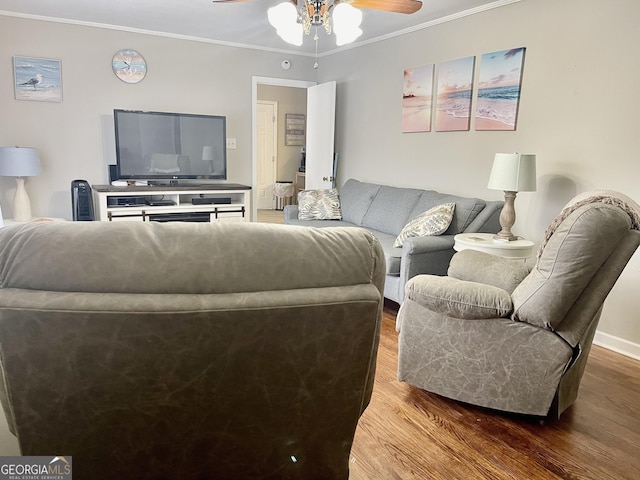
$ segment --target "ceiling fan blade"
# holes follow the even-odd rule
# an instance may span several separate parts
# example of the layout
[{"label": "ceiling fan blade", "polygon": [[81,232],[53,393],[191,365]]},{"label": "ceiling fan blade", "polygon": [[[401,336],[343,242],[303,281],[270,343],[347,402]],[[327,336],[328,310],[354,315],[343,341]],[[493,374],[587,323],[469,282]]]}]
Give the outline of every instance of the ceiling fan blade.
[{"label": "ceiling fan blade", "polygon": [[[359,8],[371,9],[397,13],[409,14],[417,12],[422,7],[422,1],[418,0],[335,0],[335,5],[342,2],[349,3],[353,6]],[[257,0],[212,0],[213,3],[239,3],[255,1]],[[297,5],[297,0],[288,0]],[[326,7],[326,3],[322,6]]]},{"label": "ceiling fan blade", "polygon": [[353,7],[371,9],[398,13],[409,14],[417,12],[422,7],[422,2],[417,0],[354,0],[350,2]]}]

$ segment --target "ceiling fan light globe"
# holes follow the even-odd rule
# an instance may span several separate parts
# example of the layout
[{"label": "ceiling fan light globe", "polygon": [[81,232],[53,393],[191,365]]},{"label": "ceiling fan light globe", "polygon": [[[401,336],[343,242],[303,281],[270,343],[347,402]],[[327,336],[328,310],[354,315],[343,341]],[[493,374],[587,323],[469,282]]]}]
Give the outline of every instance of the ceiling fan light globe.
[{"label": "ceiling fan light globe", "polygon": [[362,12],[349,4],[345,3],[341,3],[334,7],[333,16],[333,30],[336,35],[336,44],[339,46],[354,42],[363,32],[359,27],[362,21]]},{"label": "ceiling fan light globe", "polygon": [[268,9],[268,19],[270,24],[275,28],[277,33],[282,39],[288,43],[298,46],[302,45],[303,35],[303,29],[302,25],[298,23],[298,13],[296,8],[291,2],[284,2]]},{"label": "ceiling fan light globe", "polygon": [[269,22],[274,28],[278,29],[284,27],[289,24],[297,22],[297,11],[294,5],[289,2],[284,2],[268,9],[267,13]]},{"label": "ceiling fan light globe", "polygon": [[303,29],[302,25],[295,23],[297,24],[290,25],[284,28],[278,29],[276,31],[279,36],[286,42],[296,46],[301,46],[303,43]]},{"label": "ceiling fan light globe", "polygon": [[357,39],[364,32],[360,28],[356,27],[352,31],[339,34],[336,30],[336,45],[339,46],[345,45],[351,43]]}]

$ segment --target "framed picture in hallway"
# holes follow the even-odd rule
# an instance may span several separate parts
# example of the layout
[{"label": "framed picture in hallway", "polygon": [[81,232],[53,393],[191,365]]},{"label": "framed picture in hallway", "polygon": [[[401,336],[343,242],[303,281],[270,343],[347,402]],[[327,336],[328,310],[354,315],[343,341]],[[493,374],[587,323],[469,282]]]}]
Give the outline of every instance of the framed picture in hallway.
[{"label": "framed picture in hallway", "polygon": [[55,102],[62,102],[61,68],[61,61],[54,59],[48,59],[17,56],[13,57],[14,80],[15,100]]},{"label": "framed picture in hallway", "polygon": [[285,138],[285,145],[290,146],[305,146],[306,114],[285,114],[286,125]]}]

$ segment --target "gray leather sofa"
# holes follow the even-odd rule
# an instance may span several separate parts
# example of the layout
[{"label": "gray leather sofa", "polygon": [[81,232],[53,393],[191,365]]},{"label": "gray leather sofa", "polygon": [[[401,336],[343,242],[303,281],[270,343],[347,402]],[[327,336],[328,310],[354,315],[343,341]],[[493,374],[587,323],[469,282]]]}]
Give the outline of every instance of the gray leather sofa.
[{"label": "gray leather sofa", "polygon": [[385,261],[378,241],[366,231],[353,229],[301,229],[284,225],[103,222],[57,222],[0,228],[0,322],[1,396],[10,429],[17,435],[22,455],[70,455],[73,460],[74,479],[347,479],[350,450],[357,422],[369,401],[373,385],[381,316]]},{"label": "gray leather sofa", "polygon": [[[396,187],[362,182],[350,178],[340,190],[340,204],[342,212],[342,220],[298,220],[298,205],[289,205],[284,208],[285,223],[315,227],[342,226],[362,227],[373,233],[381,243],[385,254],[387,270],[384,292],[384,297],[401,304],[405,294],[404,289],[407,281],[418,274],[446,275],[450,260],[453,255],[454,236],[459,233],[468,232],[496,232],[500,231],[499,217],[504,201],[486,201],[476,198],[470,198],[440,193],[435,191]],[[400,249],[393,247],[394,241],[408,221],[437,205],[452,202],[456,204],[454,216],[449,228],[443,235],[408,238]]]},{"label": "gray leather sofa", "polygon": [[535,265],[529,273],[522,263],[472,250],[464,250],[454,255],[448,276],[417,275],[407,284],[407,297],[398,314],[399,346],[398,378],[420,388],[463,402],[515,413],[557,417],[575,401],[605,299],[640,243],[640,209],[631,199],[625,200],[618,194],[597,194],[578,197],[568,205],[548,229]]}]

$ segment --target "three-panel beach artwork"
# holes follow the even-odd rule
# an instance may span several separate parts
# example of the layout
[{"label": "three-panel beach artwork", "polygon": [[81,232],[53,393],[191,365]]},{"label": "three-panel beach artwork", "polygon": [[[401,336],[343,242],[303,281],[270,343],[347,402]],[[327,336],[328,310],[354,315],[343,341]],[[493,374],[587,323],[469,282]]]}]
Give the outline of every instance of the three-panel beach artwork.
[{"label": "three-panel beach artwork", "polygon": [[[476,61],[475,56],[471,56],[438,64],[437,74],[434,64],[405,69],[404,74],[402,114],[402,133],[430,132],[434,126],[436,132],[457,131],[469,131],[472,115],[472,103],[474,96],[474,72]],[[483,54],[480,59],[475,99],[474,126],[477,131],[503,130],[512,131],[516,129],[525,47]],[[431,124],[435,116],[435,125]]]}]

